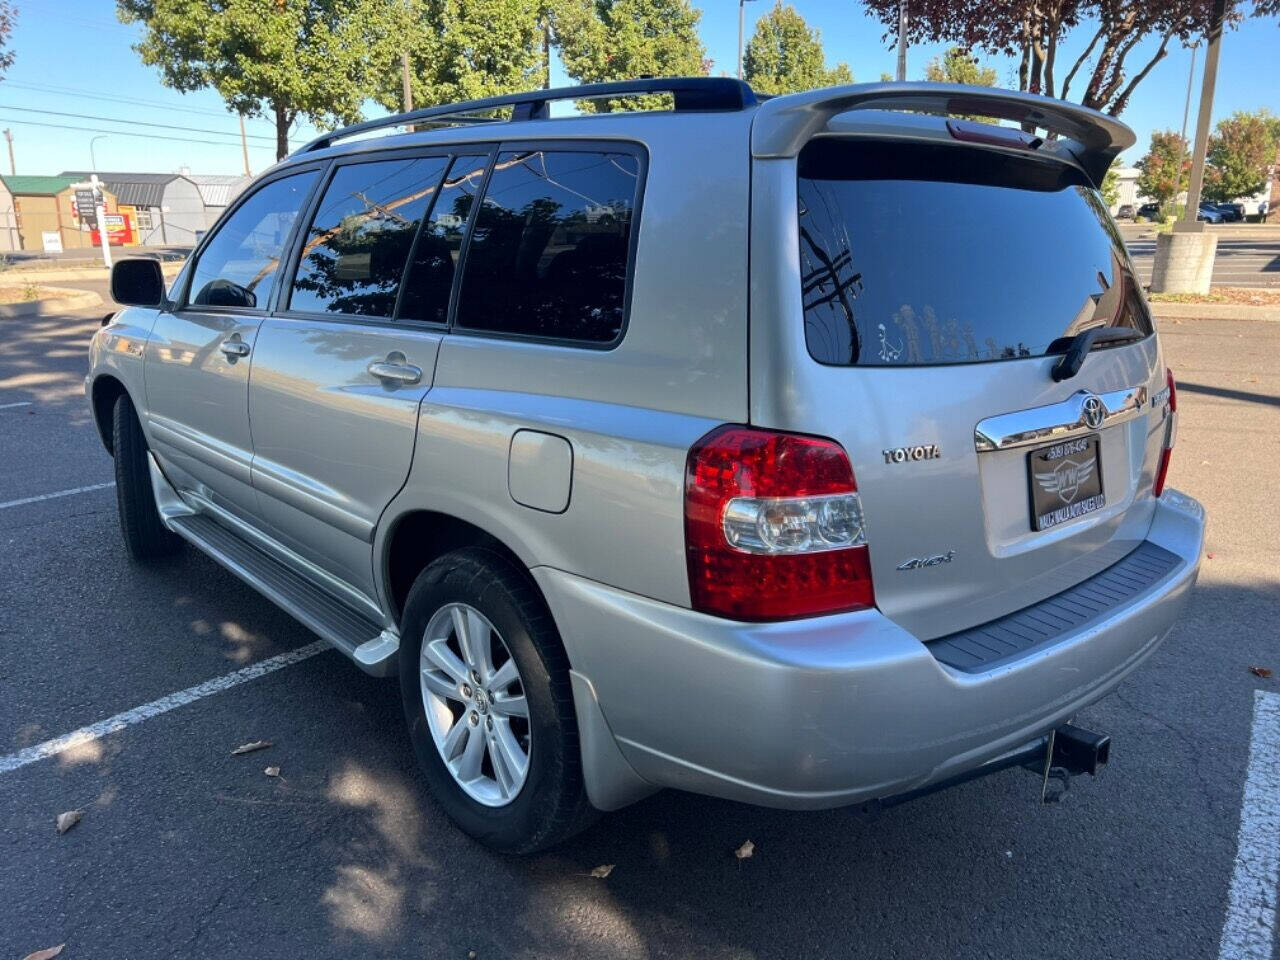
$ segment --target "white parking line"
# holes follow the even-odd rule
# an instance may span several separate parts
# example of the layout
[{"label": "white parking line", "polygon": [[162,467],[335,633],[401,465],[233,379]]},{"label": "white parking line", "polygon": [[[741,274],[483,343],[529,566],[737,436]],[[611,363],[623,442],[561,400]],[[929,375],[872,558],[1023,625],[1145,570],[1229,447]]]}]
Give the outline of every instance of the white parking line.
[{"label": "white parking line", "polygon": [[18,499],[0,503],[0,509],[5,509],[53,499],[114,487],[114,482],[95,484]]},{"label": "white parking line", "polygon": [[95,741],[133,725],[307,659],[332,648],[326,641],[318,640],[309,644],[169,695],[69,733],[0,758],[0,774],[11,772],[32,763],[52,757],[64,751]]},{"label": "white parking line", "polygon": [[1276,933],[1277,897],[1280,884],[1280,694],[1255,691],[1254,715],[1248,765],[1244,789],[1237,851],[1219,954],[1220,960],[1271,960]]},{"label": "white parking line", "polygon": [[31,401],[24,401],[22,402],[16,402],[0,404],[0,410],[9,409],[31,405]]}]

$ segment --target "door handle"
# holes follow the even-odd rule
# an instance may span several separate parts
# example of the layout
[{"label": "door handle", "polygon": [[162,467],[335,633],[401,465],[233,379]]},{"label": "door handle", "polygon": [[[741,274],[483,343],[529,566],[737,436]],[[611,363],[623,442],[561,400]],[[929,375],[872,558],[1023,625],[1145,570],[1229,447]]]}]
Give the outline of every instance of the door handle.
[{"label": "door handle", "polygon": [[232,335],[234,336],[223,341],[219,346],[220,351],[229,359],[235,359],[249,355],[251,349],[249,345],[241,340],[238,335]]},{"label": "door handle", "polygon": [[367,371],[373,376],[381,380],[407,384],[415,384],[420,382],[423,374],[422,368],[408,362],[404,354],[398,351],[393,351],[382,361],[371,361],[367,367]]}]

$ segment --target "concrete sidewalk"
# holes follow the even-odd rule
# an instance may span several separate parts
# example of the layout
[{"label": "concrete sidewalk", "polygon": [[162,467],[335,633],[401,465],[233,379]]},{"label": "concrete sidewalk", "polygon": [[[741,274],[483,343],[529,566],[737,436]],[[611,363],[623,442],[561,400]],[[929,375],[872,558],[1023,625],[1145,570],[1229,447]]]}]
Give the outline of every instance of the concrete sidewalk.
[{"label": "concrete sidewalk", "polygon": [[1153,316],[1157,319],[1191,319],[1244,320],[1274,322],[1280,322],[1280,304],[1272,305],[1247,305],[1227,303],[1193,303],[1161,302],[1157,301],[1150,304]]}]

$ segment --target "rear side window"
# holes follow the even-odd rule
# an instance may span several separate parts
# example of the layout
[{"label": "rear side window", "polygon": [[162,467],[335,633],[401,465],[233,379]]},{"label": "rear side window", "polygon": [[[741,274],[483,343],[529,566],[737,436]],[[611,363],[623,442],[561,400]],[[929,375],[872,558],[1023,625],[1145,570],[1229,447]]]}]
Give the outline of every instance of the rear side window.
[{"label": "rear side window", "polygon": [[193,271],[189,303],[198,306],[266,308],[290,231],[318,176],[318,172],[313,170],[281,178],[265,184],[235,209],[201,252]]},{"label": "rear side window", "polygon": [[450,295],[468,219],[482,184],[488,161],[488,155],[461,155],[454,158],[431,209],[430,216],[418,239],[401,304],[399,317],[442,324],[447,323]]},{"label": "rear side window", "polygon": [[640,176],[640,160],[632,153],[537,150],[499,153],[477,215],[466,254],[456,324],[459,328],[600,344],[616,341],[624,323],[632,221]]},{"label": "rear side window", "polygon": [[819,139],[809,144],[800,156],[798,192],[801,282],[806,339],[810,355],[825,364],[871,366],[951,364],[1040,356],[1061,347],[1060,341],[1093,326],[1133,327],[1149,335],[1153,327],[1123,247],[1098,194],[1078,172],[1062,165],[964,148]]},{"label": "rear side window", "polygon": [[329,184],[307,231],[288,307],[296,311],[389,318],[393,315],[402,277],[419,224],[433,198],[448,162],[448,157],[420,157],[339,166]]}]

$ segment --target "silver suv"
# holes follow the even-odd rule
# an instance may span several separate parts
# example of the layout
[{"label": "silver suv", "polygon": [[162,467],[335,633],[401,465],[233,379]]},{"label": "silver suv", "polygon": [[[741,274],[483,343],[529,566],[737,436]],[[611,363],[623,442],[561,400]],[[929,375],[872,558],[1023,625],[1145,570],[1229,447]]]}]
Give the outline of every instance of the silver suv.
[{"label": "silver suv", "polygon": [[[1110,117],[1066,103],[993,89],[917,84],[858,85],[761,100],[739,81],[706,78],[651,80],[502,97],[372,121],[322,137],[263,175],[223,216],[167,291],[154,261],[118,262],[111,283],[122,309],[93,337],[87,395],[115,466],[124,541],[135,560],[155,560],[191,542],[375,675],[397,674],[414,746],[434,796],[465,831],[502,851],[534,851],[664,786],[790,809],[891,801],[1016,765],[1033,766],[1046,782],[1105,763],[1108,741],[1069,723],[1149,656],[1172,626],[1197,574],[1205,520],[1200,504],[1164,487],[1175,431],[1175,392],[1147,306],[1097,185],[1133,133]],[[553,102],[590,99],[625,108],[643,96],[669,109],[552,115]]]}]

